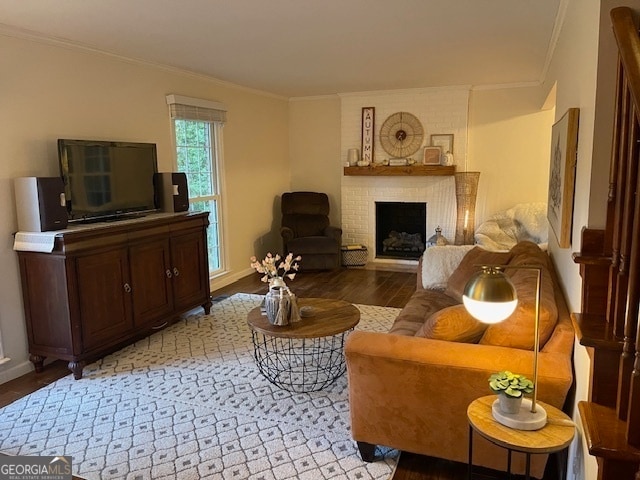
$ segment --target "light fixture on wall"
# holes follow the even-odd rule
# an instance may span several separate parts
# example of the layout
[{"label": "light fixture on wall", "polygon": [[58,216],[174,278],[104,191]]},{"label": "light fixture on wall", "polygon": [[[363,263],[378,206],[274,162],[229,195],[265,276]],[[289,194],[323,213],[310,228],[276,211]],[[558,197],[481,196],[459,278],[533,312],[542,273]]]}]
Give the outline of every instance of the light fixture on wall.
[{"label": "light fixture on wall", "polygon": [[[519,430],[537,430],[545,426],[547,421],[546,411],[537,403],[540,306],[542,268],[537,266],[522,265],[514,266],[485,266],[481,266],[481,271],[473,275],[466,284],[463,296],[463,302],[468,312],[475,318],[484,323],[498,323],[508,318],[515,310],[518,301],[515,287],[503,270],[505,268],[535,270],[537,274],[536,279],[536,289],[534,317],[534,345],[533,378],[534,390],[531,400],[523,399],[523,406],[517,414],[506,414],[500,411],[496,402],[492,408],[492,413],[495,419],[500,423]],[[525,406],[530,402],[529,411]]]},{"label": "light fixture on wall", "polygon": [[480,172],[458,172],[454,174],[456,195],[457,211],[457,216],[455,238],[455,245],[466,245],[474,243],[475,221],[475,210],[478,184]]}]

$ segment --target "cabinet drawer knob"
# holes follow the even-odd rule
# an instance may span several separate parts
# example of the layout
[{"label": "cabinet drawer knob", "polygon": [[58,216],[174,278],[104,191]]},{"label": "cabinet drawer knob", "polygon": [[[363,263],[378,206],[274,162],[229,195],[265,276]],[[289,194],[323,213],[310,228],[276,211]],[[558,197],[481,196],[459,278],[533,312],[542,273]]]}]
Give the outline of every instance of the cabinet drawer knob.
[{"label": "cabinet drawer knob", "polygon": [[132,290],[131,286],[127,283],[125,283],[124,286],[124,290],[126,293],[130,293]]},{"label": "cabinet drawer knob", "polygon": [[172,273],[170,269],[167,269],[165,273],[166,273],[167,278],[171,278],[172,277]]},{"label": "cabinet drawer knob", "polygon": [[175,268],[174,266],[173,271],[174,276],[177,276],[175,277],[179,276],[179,271],[176,266]]},{"label": "cabinet drawer knob", "polygon": [[158,330],[164,328],[167,324],[168,326],[168,321],[165,321],[165,322],[159,325],[153,326],[150,328],[153,330]]}]

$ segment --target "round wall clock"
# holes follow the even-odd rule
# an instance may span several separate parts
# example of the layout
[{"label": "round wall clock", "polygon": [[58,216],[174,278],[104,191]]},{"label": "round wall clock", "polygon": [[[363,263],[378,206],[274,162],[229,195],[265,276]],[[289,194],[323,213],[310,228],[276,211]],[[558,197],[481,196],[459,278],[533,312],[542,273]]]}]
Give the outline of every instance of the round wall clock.
[{"label": "round wall clock", "polygon": [[424,134],[423,128],[418,118],[411,114],[406,112],[398,112],[389,116],[382,125],[380,132],[380,141],[383,148],[388,154],[394,157],[405,157],[414,154],[420,147],[422,143]]}]

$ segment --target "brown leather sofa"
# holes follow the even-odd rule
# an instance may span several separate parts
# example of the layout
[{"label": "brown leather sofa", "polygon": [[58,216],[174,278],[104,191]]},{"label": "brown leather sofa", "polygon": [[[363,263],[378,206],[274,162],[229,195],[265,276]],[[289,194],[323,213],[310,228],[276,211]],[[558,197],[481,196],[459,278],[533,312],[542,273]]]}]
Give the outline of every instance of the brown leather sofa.
[{"label": "brown leather sofa", "polygon": [[[355,331],[349,337],[345,346],[348,377],[352,435],[364,460],[374,461],[374,445],[383,445],[405,451],[467,463],[469,431],[466,412],[468,406],[474,399],[491,394],[487,380],[491,373],[507,369],[533,378],[533,313],[535,294],[535,271],[506,269],[516,287],[520,301],[515,313],[504,322],[486,327],[468,315],[461,303],[462,291],[467,280],[480,264],[539,265],[543,267],[540,332],[541,348],[539,356],[538,399],[562,409],[572,383],[572,361],[574,333],[569,314],[548,255],[531,242],[520,242],[508,252],[489,252],[477,246],[468,252],[450,277],[445,290],[427,290],[422,287],[419,272],[417,291],[399,315],[389,333]],[[476,434],[474,438],[474,464],[498,470],[507,470],[507,451],[490,443]],[[543,476],[547,455],[532,455],[531,473],[536,479]],[[524,473],[524,455],[514,453],[512,468],[515,473]]]}]

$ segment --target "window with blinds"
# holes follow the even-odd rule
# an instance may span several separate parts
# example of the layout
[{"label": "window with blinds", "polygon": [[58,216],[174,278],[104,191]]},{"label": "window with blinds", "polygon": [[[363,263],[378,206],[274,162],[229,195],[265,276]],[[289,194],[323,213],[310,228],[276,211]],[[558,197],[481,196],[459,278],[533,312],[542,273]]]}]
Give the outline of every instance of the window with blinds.
[{"label": "window with blinds", "polygon": [[167,98],[172,122],[175,145],[175,170],[186,174],[189,194],[190,211],[209,211],[208,243],[209,271],[211,277],[225,270],[224,259],[222,205],[223,199],[221,174],[222,156],[222,128],[226,120],[226,109],[222,103],[175,95],[168,95]]}]

